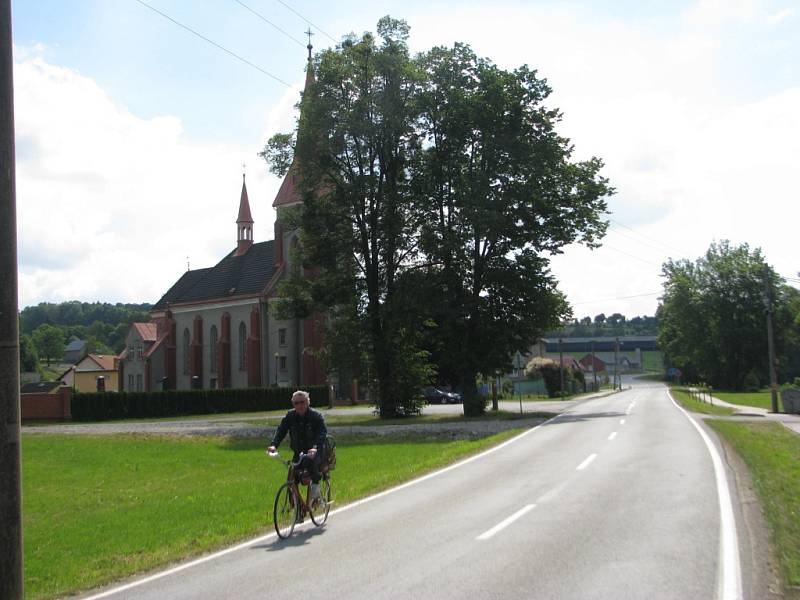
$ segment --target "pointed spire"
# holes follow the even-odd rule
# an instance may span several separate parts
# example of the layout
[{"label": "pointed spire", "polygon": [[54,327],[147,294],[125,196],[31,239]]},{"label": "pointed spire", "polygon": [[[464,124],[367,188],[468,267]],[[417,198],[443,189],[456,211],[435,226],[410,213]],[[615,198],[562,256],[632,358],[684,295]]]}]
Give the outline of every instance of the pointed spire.
[{"label": "pointed spire", "polygon": [[254,222],[252,218],[250,208],[245,179],[245,175],[243,172],[243,182],[240,199],[239,211],[237,219],[237,224],[244,223],[248,223],[252,224]]},{"label": "pointed spire", "polygon": [[243,182],[240,200],[239,210],[237,220],[237,247],[235,255],[240,256],[246,253],[253,243],[253,236],[252,231],[254,222],[251,214],[245,179],[245,175],[243,172]]}]

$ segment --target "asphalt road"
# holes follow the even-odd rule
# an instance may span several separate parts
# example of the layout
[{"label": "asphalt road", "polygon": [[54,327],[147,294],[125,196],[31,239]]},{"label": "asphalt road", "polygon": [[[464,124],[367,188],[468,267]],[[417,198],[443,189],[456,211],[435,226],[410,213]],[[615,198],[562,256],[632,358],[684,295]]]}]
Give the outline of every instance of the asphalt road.
[{"label": "asphalt road", "polygon": [[[316,599],[448,598],[577,599],[702,599],[739,597],[738,559],[735,535],[721,512],[714,466],[708,446],[688,417],[671,403],[663,385],[636,383],[631,390],[574,405],[569,411],[493,451],[402,488],[333,512],[327,525],[319,530],[307,523],[287,542],[272,535],[147,580],[93,597],[141,599],[223,598]],[[264,510],[271,510],[272,498],[267,498]]]}]

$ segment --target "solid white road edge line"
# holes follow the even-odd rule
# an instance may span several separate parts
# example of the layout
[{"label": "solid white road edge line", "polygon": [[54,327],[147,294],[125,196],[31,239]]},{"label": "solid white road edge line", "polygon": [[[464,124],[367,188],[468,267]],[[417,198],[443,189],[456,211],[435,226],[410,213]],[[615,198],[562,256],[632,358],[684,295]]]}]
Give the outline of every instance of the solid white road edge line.
[{"label": "solid white road edge line", "polygon": [[490,538],[500,531],[508,526],[528,512],[536,507],[536,504],[529,504],[524,507],[492,528],[475,538],[477,540],[486,540]]},{"label": "solid white road edge line", "polygon": [[740,560],[737,533],[730,492],[722,460],[715,446],[706,433],[695,421],[674,399],[668,390],[667,394],[674,406],[680,410],[692,424],[703,440],[711,456],[714,469],[720,510],[720,562],[721,570],[718,583],[718,597],[722,600],[742,600],[742,589]]},{"label": "solid white road edge line", "polygon": [[[546,421],[509,439],[504,442],[485,451],[443,468],[420,477],[331,511],[330,516],[343,512],[440,475],[465,465],[495,452],[525,437],[543,426],[556,420],[570,411],[566,411]],[[250,540],[164,571],[131,582],[82,599],[83,600],[98,600],[159,579],[179,572],[273,538],[277,538],[277,534],[273,532]],[[296,532],[309,526],[308,522],[304,526],[296,527]]]},{"label": "solid white road edge line", "polygon": [[577,470],[583,470],[591,464],[597,456],[597,454],[593,453],[582,462],[576,469]]}]

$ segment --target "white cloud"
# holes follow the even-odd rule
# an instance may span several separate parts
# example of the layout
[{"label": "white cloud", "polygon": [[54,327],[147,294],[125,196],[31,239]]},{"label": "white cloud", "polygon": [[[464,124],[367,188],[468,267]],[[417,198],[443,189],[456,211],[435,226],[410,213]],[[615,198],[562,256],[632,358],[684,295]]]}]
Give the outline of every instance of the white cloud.
[{"label": "white cloud", "polygon": [[770,23],[777,23],[792,15],[792,10],[788,8],[779,9],[775,12],[770,13],[766,0],[699,0],[683,14],[688,24],[696,26],[716,26],[731,22],[741,24],[748,24],[763,20]]},{"label": "white cloud", "polygon": [[[15,107],[17,146],[17,193],[20,276],[20,307],[46,300],[156,301],[185,269],[187,255],[193,268],[213,265],[235,245],[242,162],[255,163],[255,148],[190,143],[185,140],[180,119],[169,115],[146,120],[133,115],[109,97],[93,81],[69,69],[52,65],[39,58],[28,58],[15,63]],[[274,213],[270,206],[279,182],[259,165],[248,169],[247,186],[256,228],[256,240],[271,239]]]}]

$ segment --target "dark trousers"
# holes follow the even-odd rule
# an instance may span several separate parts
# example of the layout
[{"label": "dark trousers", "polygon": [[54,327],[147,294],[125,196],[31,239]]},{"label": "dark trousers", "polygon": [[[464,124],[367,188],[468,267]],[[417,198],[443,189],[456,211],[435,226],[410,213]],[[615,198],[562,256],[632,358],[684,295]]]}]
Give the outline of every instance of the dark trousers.
[{"label": "dark trousers", "polygon": [[[322,454],[319,450],[313,459],[306,456],[301,463],[301,468],[308,470],[311,477],[312,482],[316,484],[320,482],[321,476],[320,469]],[[296,460],[298,456],[296,453],[293,460]]]}]

